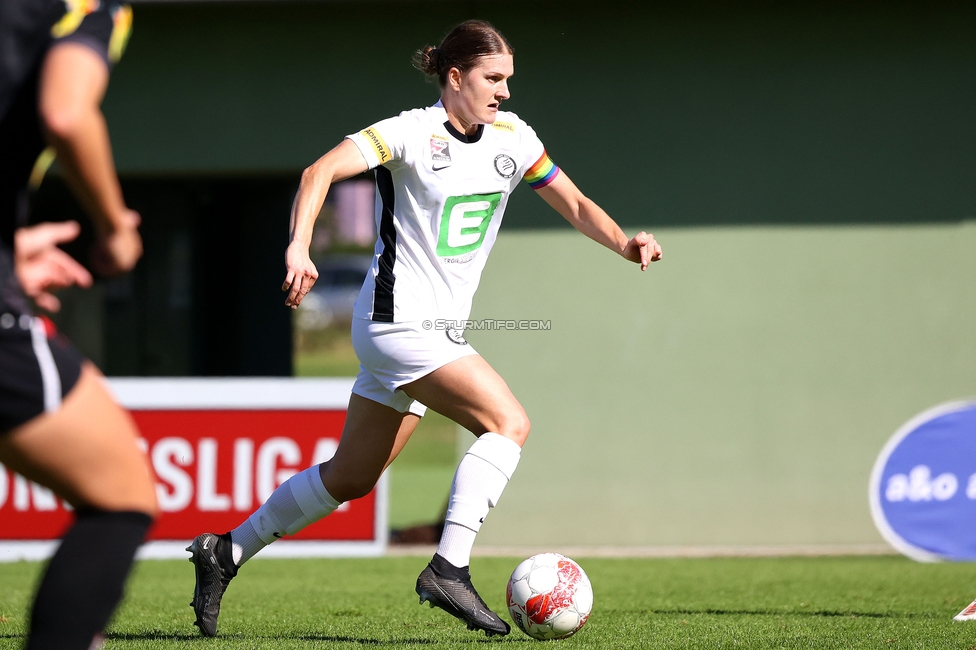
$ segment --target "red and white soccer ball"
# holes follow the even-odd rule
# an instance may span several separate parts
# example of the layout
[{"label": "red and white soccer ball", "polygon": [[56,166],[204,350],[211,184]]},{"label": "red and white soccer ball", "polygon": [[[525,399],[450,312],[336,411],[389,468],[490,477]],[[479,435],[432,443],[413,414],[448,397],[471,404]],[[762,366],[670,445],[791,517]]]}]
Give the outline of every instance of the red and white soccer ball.
[{"label": "red and white soccer ball", "polygon": [[529,636],[541,640],[568,638],[584,626],[592,610],[593,594],[590,582],[582,568],[572,560],[557,553],[542,553],[526,559],[517,566],[509,581],[507,589],[507,602],[510,615],[518,627]]}]

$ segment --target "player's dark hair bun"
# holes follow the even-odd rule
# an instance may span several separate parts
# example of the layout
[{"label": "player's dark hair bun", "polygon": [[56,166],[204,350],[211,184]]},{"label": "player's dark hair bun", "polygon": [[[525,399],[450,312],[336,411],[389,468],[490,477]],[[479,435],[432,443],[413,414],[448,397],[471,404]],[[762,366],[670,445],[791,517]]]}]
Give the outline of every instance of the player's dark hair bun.
[{"label": "player's dark hair bun", "polygon": [[437,47],[429,45],[417,52],[416,63],[418,68],[426,74],[435,77],[438,73],[437,65],[440,53]]},{"label": "player's dark hair bun", "polygon": [[415,53],[413,62],[415,66],[429,76],[437,76],[441,88],[447,84],[447,76],[451,68],[456,68],[463,72],[474,66],[480,57],[502,54],[514,54],[514,50],[502,34],[489,23],[479,20],[468,20],[458,25],[444,38],[439,47],[427,46]]}]

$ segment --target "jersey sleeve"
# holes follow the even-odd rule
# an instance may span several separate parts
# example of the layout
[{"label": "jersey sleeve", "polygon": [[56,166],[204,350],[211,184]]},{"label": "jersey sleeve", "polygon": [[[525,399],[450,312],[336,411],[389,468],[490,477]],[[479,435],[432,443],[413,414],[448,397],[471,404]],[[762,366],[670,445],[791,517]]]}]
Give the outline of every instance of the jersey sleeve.
[{"label": "jersey sleeve", "polygon": [[405,153],[405,145],[409,128],[409,119],[402,115],[383,120],[357,133],[347,135],[346,139],[350,140],[357,145],[368,165],[369,169],[395,161],[403,161]]},{"label": "jersey sleeve", "polygon": [[108,2],[91,2],[91,0],[69,0],[66,4],[67,10],[63,17],[52,27],[51,32],[55,44],[70,42],[84,45],[98,54],[109,67],[120,60],[131,32],[132,12],[130,5]]},{"label": "jersey sleeve", "polygon": [[526,125],[523,130],[523,137],[522,146],[525,153],[524,166],[525,172],[523,178],[535,190],[541,189],[551,183],[558,175],[560,170],[549,157],[543,144],[533,129]]}]

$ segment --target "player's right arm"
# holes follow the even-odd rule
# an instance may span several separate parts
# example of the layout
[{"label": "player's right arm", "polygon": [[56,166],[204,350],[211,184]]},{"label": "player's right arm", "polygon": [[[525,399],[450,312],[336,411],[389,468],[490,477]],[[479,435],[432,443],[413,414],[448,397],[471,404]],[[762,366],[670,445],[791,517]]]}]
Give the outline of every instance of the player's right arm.
[{"label": "player's right arm", "polygon": [[369,167],[359,148],[348,138],[319,159],[303,172],[299,189],[292,206],[290,229],[290,242],[286,252],[286,277],[281,290],[289,292],[284,304],[296,309],[319,276],[309,256],[309,249],[314,224],[332,184],[365,172]]},{"label": "player's right arm", "polygon": [[142,253],[142,243],[138,231],[139,215],[126,206],[115,169],[107,127],[100,106],[108,84],[109,70],[103,58],[91,48],[77,42],[55,43],[46,57],[41,74],[39,93],[39,112],[48,140],[55,149],[63,171],[74,193],[94,222],[98,235],[98,246],[93,262],[101,273],[112,275],[132,270]]}]

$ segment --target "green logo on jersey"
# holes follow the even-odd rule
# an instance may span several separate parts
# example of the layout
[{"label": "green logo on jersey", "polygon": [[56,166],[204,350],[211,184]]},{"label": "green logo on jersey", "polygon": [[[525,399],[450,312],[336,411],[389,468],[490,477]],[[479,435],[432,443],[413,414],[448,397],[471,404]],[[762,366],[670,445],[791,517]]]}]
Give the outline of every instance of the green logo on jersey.
[{"label": "green logo on jersey", "polygon": [[447,199],[441,219],[436,254],[441,257],[458,256],[481,248],[485,234],[503,193],[494,193],[451,197]]}]

